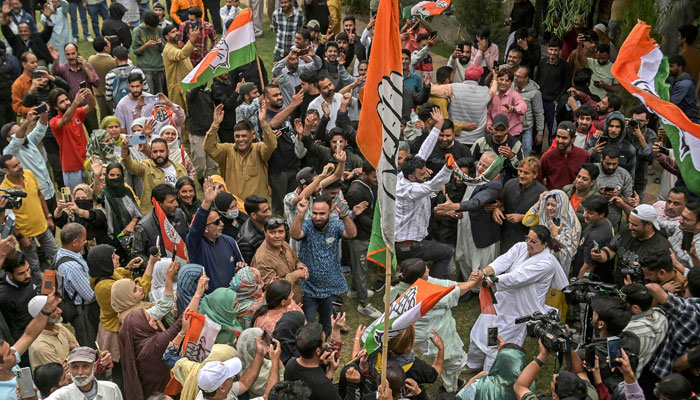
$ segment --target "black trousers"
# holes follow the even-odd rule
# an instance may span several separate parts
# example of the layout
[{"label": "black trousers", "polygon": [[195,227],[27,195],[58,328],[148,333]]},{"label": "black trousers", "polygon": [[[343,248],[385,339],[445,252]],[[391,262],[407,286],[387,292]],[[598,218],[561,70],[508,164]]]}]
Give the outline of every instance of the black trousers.
[{"label": "black trousers", "polygon": [[450,275],[449,264],[454,255],[454,250],[448,245],[431,240],[423,240],[419,242],[415,242],[409,246],[408,245],[402,246],[396,245],[396,252],[398,263],[410,258],[419,258],[426,262],[432,261],[429,276],[440,279],[448,279]]}]

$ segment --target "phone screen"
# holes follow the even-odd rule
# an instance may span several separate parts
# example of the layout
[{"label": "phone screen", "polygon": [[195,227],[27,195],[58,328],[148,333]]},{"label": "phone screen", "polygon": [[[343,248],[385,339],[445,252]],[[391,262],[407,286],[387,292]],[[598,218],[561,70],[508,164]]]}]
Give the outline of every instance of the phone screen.
[{"label": "phone screen", "polygon": [[496,347],[498,344],[498,327],[496,326],[489,326],[487,329],[487,346],[490,347]]},{"label": "phone screen", "polygon": [[585,357],[586,365],[587,368],[591,369],[595,367],[595,359],[596,355],[595,352],[595,348],[590,345],[586,347]]},{"label": "phone screen", "polygon": [[334,317],[335,316],[339,315],[338,314],[343,312],[343,304],[338,302],[332,302],[332,308]]},{"label": "phone screen", "polygon": [[609,366],[612,368],[619,367],[620,363],[615,360],[622,357],[622,351],[620,343],[620,338],[616,336],[607,338],[607,344],[609,360]]},{"label": "phone screen", "polygon": [[272,338],[270,335],[267,331],[263,331],[262,338],[262,339],[266,346],[268,346],[274,342],[272,342]]},{"label": "phone screen", "polygon": [[681,249],[686,251],[688,252],[691,250],[694,234],[693,232],[685,231],[683,231],[683,233],[682,244]]},{"label": "phone screen", "polygon": [[11,235],[14,227],[15,225],[15,221],[12,217],[7,217],[2,232],[2,239],[4,239]]}]

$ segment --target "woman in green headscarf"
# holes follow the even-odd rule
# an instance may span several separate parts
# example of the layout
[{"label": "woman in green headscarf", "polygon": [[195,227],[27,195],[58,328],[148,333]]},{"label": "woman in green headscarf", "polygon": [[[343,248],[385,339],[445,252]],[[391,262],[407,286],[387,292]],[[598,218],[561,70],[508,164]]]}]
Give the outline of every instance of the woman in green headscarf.
[{"label": "woman in green headscarf", "polygon": [[138,200],[129,186],[124,183],[124,171],[122,165],[117,162],[112,162],[104,169],[92,167],[96,177],[93,184],[94,191],[100,202],[104,204],[105,211],[107,215],[108,227],[108,232],[113,241],[118,253],[123,260],[129,260],[127,250],[130,245],[130,237],[132,237],[135,225],[141,217]]},{"label": "woman in green headscarf", "polygon": [[511,347],[507,347],[500,350],[497,355],[493,365],[488,373],[483,372],[474,377],[457,395],[461,400],[518,400],[513,390],[513,386],[520,374],[527,364],[526,355],[522,349]]},{"label": "woman in green headscarf", "polygon": [[222,287],[215,290],[202,299],[199,312],[203,315],[207,316],[215,322],[221,325],[221,329],[216,339],[215,343],[233,343],[243,330],[237,318],[237,296],[235,291],[231,289]]}]

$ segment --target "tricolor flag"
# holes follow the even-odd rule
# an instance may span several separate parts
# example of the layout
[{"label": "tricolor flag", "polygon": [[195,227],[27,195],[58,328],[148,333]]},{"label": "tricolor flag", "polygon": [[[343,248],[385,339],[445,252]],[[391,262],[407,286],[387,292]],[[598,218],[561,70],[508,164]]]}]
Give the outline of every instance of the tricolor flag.
[{"label": "tricolor flag", "polygon": [[[187,249],[185,243],[167,217],[157,201],[153,197],[152,202],[154,206],[154,212],[161,229],[161,237],[162,237],[165,250],[165,256],[177,261],[181,263],[181,265],[188,263]],[[157,245],[160,246],[159,242]]]},{"label": "tricolor flag", "polygon": [[420,1],[416,4],[412,6],[407,6],[402,10],[402,14],[407,18],[406,15],[413,16],[419,16],[425,18],[441,14],[450,6],[451,0],[426,0],[424,1]]},{"label": "tricolor flag", "polygon": [[357,138],[357,142],[363,154],[376,169],[378,182],[377,204],[367,258],[384,267],[390,266],[394,271],[396,264],[394,255],[391,261],[386,260],[386,250],[394,254],[395,212],[395,200],[397,172],[397,157],[401,123],[400,119],[402,107],[403,81],[401,58],[401,42],[399,30],[398,0],[381,0],[378,9],[374,37],[382,39],[373,42],[367,74]]},{"label": "tricolor flag", "polygon": [[[401,331],[410,326],[432,309],[437,302],[454,289],[454,286],[446,287],[441,286],[430,283],[422,279],[419,279],[393,302],[390,307],[389,322],[389,339],[398,335]],[[385,331],[384,324],[384,313],[377,319],[363,332],[364,347],[369,355],[382,346],[383,335]]]},{"label": "tricolor flag", "polygon": [[246,8],[241,11],[232,22],[227,32],[200,63],[182,80],[182,85],[185,90],[189,90],[207,83],[217,76],[254,61],[257,53],[251,8]]},{"label": "tricolor flag", "polygon": [[619,51],[617,60],[612,67],[612,74],[632,95],[640,99],[648,109],[658,115],[667,135],[673,146],[675,158],[685,182],[689,189],[695,193],[700,195],[700,125],[695,124],[675,105],[669,102],[669,85],[666,81],[669,70],[668,59],[664,56],[656,43],[649,35],[651,27],[640,20],[627,37]]}]

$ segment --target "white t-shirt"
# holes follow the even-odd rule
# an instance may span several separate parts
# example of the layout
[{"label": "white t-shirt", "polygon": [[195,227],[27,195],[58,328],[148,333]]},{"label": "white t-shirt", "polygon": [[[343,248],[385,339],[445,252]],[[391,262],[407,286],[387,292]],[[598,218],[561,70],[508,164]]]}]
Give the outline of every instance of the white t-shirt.
[{"label": "white t-shirt", "polygon": [[163,171],[165,175],[165,183],[172,185],[173,187],[176,185],[177,177],[175,166],[171,163],[170,162],[170,166],[165,168],[161,168]]}]

